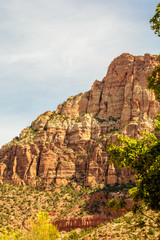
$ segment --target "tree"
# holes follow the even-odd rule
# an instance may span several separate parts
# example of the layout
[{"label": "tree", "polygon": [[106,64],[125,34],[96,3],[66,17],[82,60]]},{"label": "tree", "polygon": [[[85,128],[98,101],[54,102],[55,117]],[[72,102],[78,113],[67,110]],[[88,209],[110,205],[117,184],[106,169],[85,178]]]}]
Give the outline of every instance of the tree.
[{"label": "tree", "polygon": [[[142,140],[139,140],[121,136],[117,137],[118,147],[112,143],[108,144],[107,149],[110,156],[111,161],[117,164],[121,167],[131,167],[136,173],[136,178],[138,182],[137,187],[132,189],[130,192],[134,200],[141,200],[145,202],[150,209],[160,210],[160,140],[156,138],[154,134],[145,133]],[[160,66],[156,66],[151,74],[147,79],[148,83],[148,88],[153,90],[157,99],[160,100]],[[160,2],[157,6],[155,15],[153,17],[150,21],[151,27],[160,38]],[[157,120],[155,126],[155,130],[160,131],[160,115],[157,115]],[[160,61],[160,54],[158,58]]]},{"label": "tree", "polygon": [[24,238],[26,240],[55,240],[59,238],[59,233],[57,227],[50,223],[50,221],[48,217],[48,213],[46,212],[39,212],[37,218],[35,220],[31,221],[31,225],[29,230]]},{"label": "tree", "polygon": [[[151,234],[153,239],[160,239],[160,234],[159,237],[154,235],[154,229],[160,230],[160,214],[156,213],[160,211],[160,140],[152,133],[143,133],[143,137],[141,140],[130,138],[126,136],[121,135],[117,137],[117,145],[113,144],[112,142],[107,145],[107,151],[109,154],[110,159],[113,163],[117,164],[121,167],[131,167],[135,172],[135,177],[137,181],[137,186],[129,190],[129,192],[135,203],[132,209],[134,213],[135,218],[135,222],[133,230],[140,229],[140,232],[145,234],[145,238],[151,239]],[[155,93],[156,99],[160,101],[160,65],[155,67],[153,71],[147,79],[148,83],[148,89],[152,89]],[[156,34],[160,37],[160,3],[156,7],[156,12],[152,19],[150,20],[151,28],[154,32]],[[155,130],[160,132],[160,114],[156,116],[157,120],[155,122]],[[146,207],[152,210],[156,210],[156,212],[152,212],[152,216],[148,215],[148,211],[146,214]],[[138,205],[137,203],[140,199],[145,205]],[[157,59],[160,61],[160,54]]]},{"label": "tree", "polygon": [[[157,100],[160,100],[160,66],[156,66],[150,76],[149,75],[147,79],[148,83],[148,89],[152,89],[154,92]],[[158,35],[159,38],[160,36],[160,2],[157,6],[155,15],[153,17],[150,21],[152,31],[153,29],[154,31],[154,33]],[[160,62],[160,56],[159,54],[158,59]]]},{"label": "tree", "polygon": [[121,167],[131,167],[136,173],[137,187],[131,189],[130,192],[131,195],[136,202],[139,200],[144,201],[149,208],[156,210],[160,210],[160,152],[160,142],[153,133],[143,133],[143,139],[141,140],[130,138],[126,136],[121,135],[117,137],[118,146],[112,143],[112,142],[108,144],[107,149],[111,161],[117,164]]},{"label": "tree", "polygon": [[[119,144],[117,146],[112,143],[108,144],[107,149],[108,152],[112,161],[122,167],[131,167],[136,173],[136,178],[138,182],[137,187],[131,190],[132,196],[135,200],[142,200],[152,209],[160,210],[160,140],[158,140],[154,134],[145,133],[142,140],[139,140],[121,136],[118,137],[117,140]],[[151,74],[147,79],[148,83],[148,88],[153,90],[157,99],[160,100],[160,65],[156,66]],[[160,37],[160,3],[156,7],[156,12],[152,19],[150,20],[151,28],[154,32],[156,34]],[[157,115],[157,120],[155,126],[155,130],[160,131],[160,115]],[[160,61],[160,54],[158,58]]]},{"label": "tree", "polygon": [[52,224],[49,219],[48,214],[47,212],[39,212],[36,218],[30,222],[30,227],[28,231],[23,233],[17,230],[12,231],[8,232],[4,230],[5,231],[0,231],[0,240],[54,240],[59,239],[59,233],[57,227]]},{"label": "tree", "polygon": [[150,19],[151,29],[155,31],[153,32],[158,35],[160,38],[160,2],[157,6],[155,15]]},{"label": "tree", "polygon": [[[156,66],[158,67],[155,67],[150,76],[147,77],[148,85],[148,89],[152,89],[153,90],[157,100],[160,100],[160,66]],[[160,59],[160,54],[158,58]]]}]

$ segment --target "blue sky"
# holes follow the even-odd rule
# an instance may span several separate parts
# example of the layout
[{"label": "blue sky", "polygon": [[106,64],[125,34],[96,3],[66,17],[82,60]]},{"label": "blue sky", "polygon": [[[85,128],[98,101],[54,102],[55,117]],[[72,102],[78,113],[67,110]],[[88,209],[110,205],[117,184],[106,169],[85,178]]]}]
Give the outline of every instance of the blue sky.
[{"label": "blue sky", "polygon": [[56,109],[57,105],[65,100],[70,96],[89,90],[96,79],[101,80],[106,74],[108,66],[113,59],[124,52],[128,52],[134,55],[143,55],[146,53],[159,54],[159,43],[160,39],[150,30],[149,19],[154,15],[156,7],[160,0],[145,0],[54,0],[0,0],[0,115],[0,146],[10,141],[14,137],[18,135],[23,128],[30,125],[32,121],[40,114],[48,110],[52,111]]}]

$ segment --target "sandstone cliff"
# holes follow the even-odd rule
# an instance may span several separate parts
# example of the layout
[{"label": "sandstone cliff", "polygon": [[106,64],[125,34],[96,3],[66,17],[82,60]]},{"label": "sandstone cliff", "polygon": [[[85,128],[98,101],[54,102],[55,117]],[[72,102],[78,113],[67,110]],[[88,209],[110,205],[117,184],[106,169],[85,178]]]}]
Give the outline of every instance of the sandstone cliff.
[{"label": "sandstone cliff", "polygon": [[43,181],[46,185],[54,181],[58,184],[67,184],[67,179],[73,178],[79,182],[88,185],[95,185],[103,181],[107,184],[112,184],[126,182],[133,179],[133,174],[130,169],[120,169],[113,165],[108,163],[108,158],[105,150],[107,141],[115,141],[117,135],[120,133],[133,137],[138,137],[143,130],[152,131],[155,114],[159,112],[159,104],[155,99],[153,92],[146,89],[147,85],[146,78],[158,63],[156,56],[148,54],[141,56],[135,56],[125,53],[113,60],[108,69],[107,75],[100,81],[96,80],[93,85],[90,91],[68,98],[66,102],[58,106],[56,111],[52,112],[48,111],[40,115],[37,119],[32,122],[31,126],[22,130],[19,137],[17,137],[8,144],[4,145],[0,151],[0,181],[12,181],[18,184],[23,184],[38,185]]}]

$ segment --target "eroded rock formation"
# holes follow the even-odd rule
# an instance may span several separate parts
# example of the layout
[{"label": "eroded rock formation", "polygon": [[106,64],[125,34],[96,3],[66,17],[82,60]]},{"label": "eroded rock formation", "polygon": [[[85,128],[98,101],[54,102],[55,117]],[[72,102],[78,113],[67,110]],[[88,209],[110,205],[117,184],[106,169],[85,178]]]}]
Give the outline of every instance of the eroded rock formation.
[{"label": "eroded rock formation", "polygon": [[88,185],[95,185],[103,181],[108,184],[112,184],[126,182],[133,179],[133,174],[130,169],[120,169],[113,165],[108,163],[108,158],[106,152],[106,145],[108,141],[115,141],[117,134],[122,133],[131,137],[138,137],[143,130],[153,131],[153,123],[155,114],[159,112],[159,104],[156,100],[152,91],[146,89],[147,85],[146,77],[150,74],[154,67],[158,64],[157,57],[153,55],[147,54],[143,56],[133,56],[127,53],[117,57],[110,65],[106,77],[101,81],[96,80],[93,85],[90,91],[76,95],[78,96],[69,97],[66,102],[58,106],[56,111],[52,112],[48,111],[40,115],[36,120],[32,122],[31,126],[22,130],[19,137],[17,137],[8,144],[4,145],[0,151],[0,181],[12,181],[18,184],[39,184],[41,179],[46,185],[53,181],[59,184],[67,184],[67,179],[74,178],[79,182]]}]

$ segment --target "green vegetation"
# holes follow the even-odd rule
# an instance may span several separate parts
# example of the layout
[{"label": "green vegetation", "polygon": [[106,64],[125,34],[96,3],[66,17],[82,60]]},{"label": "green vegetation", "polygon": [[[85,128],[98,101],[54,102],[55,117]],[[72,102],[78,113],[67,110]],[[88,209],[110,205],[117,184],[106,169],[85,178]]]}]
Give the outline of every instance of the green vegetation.
[{"label": "green vegetation", "polygon": [[[112,186],[105,186],[101,190],[98,185],[97,188],[93,188],[81,186],[72,180],[65,186],[60,187],[50,183],[48,190],[43,191],[43,182],[40,182],[41,190],[27,186],[23,186],[19,187],[12,184],[0,184],[0,240],[35,240],[47,240],[60,238],[64,240],[79,239],[83,240],[109,239],[156,239],[160,238],[159,232],[160,226],[160,156],[160,140],[152,133],[144,133],[141,140],[121,136],[123,135],[118,136],[118,146],[112,143],[108,144],[107,149],[110,156],[110,160],[121,167],[130,167],[136,172],[137,186],[133,186],[132,182],[128,185],[123,184]],[[59,234],[57,228],[50,223],[49,217],[49,213],[55,214],[54,220],[66,217],[75,217],[93,215],[97,213],[103,215],[112,215],[111,211],[106,211],[113,209],[116,211],[125,207],[128,189],[131,196],[136,202],[131,211],[120,218],[116,219],[109,223],[102,224],[96,228],[88,228],[85,232],[84,230],[78,231],[73,230],[67,234]],[[153,90],[156,96],[157,100],[160,100],[160,66],[157,66],[148,78],[148,88]],[[13,139],[12,145],[19,143],[26,144],[34,140],[40,133],[30,127],[24,130],[21,139],[17,138]],[[152,30],[160,37],[160,2],[156,9],[156,13],[150,21]],[[71,118],[53,112],[48,121],[61,121],[62,123]],[[108,120],[95,118],[100,123],[113,121],[114,122],[119,121],[110,116]],[[155,130],[160,132],[160,115],[157,115],[157,120],[155,124]],[[108,195],[116,196],[107,203]],[[88,149],[89,155],[93,149]],[[78,118],[71,121],[77,121],[81,120]],[[26,229],[27,221],[29,221],[28,227]],[[47,130],[47,124],[44,129]],[[99,145],[99,140],[96,141]],[[157,58],[160,60],[160,56]]]},{"label": "green vegetation", "polygon": [[30,143],[34,141],[35,137],[39,136],[40,132],[34,129],[30,126],[31,127],[27,127],[22,131],[23,133],[24,134],[20,133],[22,134],[21,138],[19,137],[12,138],[14,139],[9,143],[6,145],[15,144],[26,144]]},{"label": "green vegetation", "polygon": [[160,3],[158,3],[156,10],[156,12],[154,16],[150,19],[151,29],[155,31],[153,32],[158,35],[160,38]]},{"label": "green vegetation", "polygon": [[[107,150],[110,156],[110,160],[117,164],[121,167],[130,167],[136,172],[137,186],[130,189],[129,192],[135,203],[133,207],[133,211],[135,215],[133,215],[134,220],[132,225],[129,227],[130,233],[134,231],[139,233],[132,239],[138,239],[142,234],[144,237],[144,239],[156,239],[155,232],[159,232],[160,226],[160,216],[159,212],[160,208],[160,153],[160,142],[153,133],[143,133],[143,139],[139,140],[130,138],[125,136],[125,138],[121,135],[117,137],[118,143],[118,147],[112,143],[108,143]],[[109,207],[113,208],[117,207],[117,203],[114,199],[109,203]],[[149,209],[151,209],[152,216],[148,215]],[[138,202],[141,201],[141,204]],[[150,234],[152,237],[150,238]]]},{"label": "green vegetation", "polygon": [[43,190],[43,188],[39,190],[33,187],[23,186],[19,187],[13,184],[4,183],[0,185],[0,212],[1,210],[0,219],[0,229],[4,228],[6,230],[13,230],[17,228],[23,229],[25,221],[30,218],[36,216],[38,210],[47,212],[56,213],[57,220],[66,216],[71,217],[76,217],[84,215],[87,215],[86,210],[85,212],[86,197],[96,190],[95,188],[86,188],[76,183],[72,180],[67,186],[62,186],[60,187],[53,184],[50,185],[48,190]]},{"label": "green vegetation", "polygon": [[107,207],[107,209],[115,209],[113,210],[118,211],[120,209],[125,207],[126,205],[125,198],[123,198],[119,201],[116,199],[112,199],[108,202]]},{"label": "green vegetation", "polygon": [[[131,239],[148,239],[157,240],[159,231],[155,227],[154,221],[150,220],[156,217],[151,210],[149,213],[145,211],[144,213],[147,214],[146,220],[150,226],[149,227],[145,227],[141,218],[139,214],[134,214],[130,212],[126,214],[121,217],[111,221],[107,223],[101,224],[95,228],[88,228],[86,231],[82,229],[81,231],[72,230],[71,232],[67,233],[58,233],[57,228],[49,223],[48,214],[43,212],[38,214],[38,216],[31,220],[29,229],[27,231],[23,232],[17,230],[11,231],[4,231],[4,230],[0,232],[0,240],[32,240],[30,239],[41,240],[59,239],[68,240],[83,240],[116,239],[122,240]],[[139,225],[143,230],[140,231]]]},{"label": "green vegetation", "polygon": [[[134,170],[136,174],[135,176],[137,180],[137,186],[129,190],[131,196],[135,202],[133,209],[135,221],[133,228],[140,229],[140,235],[144,234],[144,237],[150,239],[149,235],[152,235],[155,229],[160,229],[160,214],[158,214],[160,207],[160,146],[160,140],[152,133],[143,133],[142,135],[143,139],[139,140],[120,135],[117,138],[117,145],[110,143],[107,146],[107,151],[110,157],[110,161],[111,161],[121,167],[130,167]],[[155,94],[157,100],[160,100],[160,65],[155,67],[151,75],[147,78],[148,84],[148,88],[153,90]],[[156,13],[150,21],[151,27],[160,38],[160,2],[156,9]],[[157,119],[155,123],[155,130],[160,132],[160,115],[157,115]],[[155,210],[155,216],[153,217],[146,215],[145,210],[150,209]],[[113,207],[117,205],[114,199],[113,201],[111,201],[109,206]],[[143,208],[143,204],[139,205],[138,200],[145,204]],[[148,225],[148,233],[144,228]],[[160,54],[158,58],[160,61]],[[152,236],[152,239],[157,239],[155,238]]]},{"label": "green vegetation", "polygon": [[148,215],[147,216],[143,218],[147,224],[147,226],[144,225],[140,214],[134,214],[131,212],[129,212],[121,217],[113,220],[112,221],[101,224],[95,228],[93,228],[89,227],[86,231],[84,230],[79,231],[73,230],[61,238],[64,240],[72,239],[79,240],[89,240],[110,239],[117,239],[121,240],[132,239],[138,239],[136,240],[143,239],[148,239],[157,240],[158,238],[159,233],[159,229],[155,228],[155,224],[154,220],[157,216],[158,215],[152,212],[153,211],[148,211],[144,210],[144,214]]},{"label": "green vegetation", "polygon": [[[152,133],[143,133],[143,139],[139,140],[126,137],[124,137],[121,135],[117,137],[118,147],[112,143],[108,144],[107,150],[110,156],[110,160],[115,163],[122,167],[131,167],[136,173],[136,178],[138,181],[137,187],[136,187],[129,191],[131,195],[135,201],[142,200],[146,203],[149,208],[156,210],[160,210],[160,177],[159,179],[160,173],[160,140]],[[157,66],[153,71],[149,77],[147,78],[148,82],[148,88],[154,90],[157,99],[160,100],[160,66]],[[150,21],[151,27],[159,37],[160,35],[160,2],[156,9],[156,13]],[[155,127],[155,130],[160,131],[160,115],[157,115],[157,119]]]},{"label": "green vegetation", "polygon": [[[160,100],[160,66],[157,66],[153,71],[150,76],[149,75],[147,79],[148,83],[148,88],[153,90],[155,94],[157,100]],[[160,54],[158,58],[159,58],[160,61]]]},{"label": "green vegetation", "polygon": [[103,215],[108,214],[106,208],[107,199],[109,194],[117,195],[118,198],[127,194],[128,189],[134,186],[132,183],[113,186],[105,186],[101,190],[98,186],[95,188],[81,186],[72,180],[65,186],[60,187],[53,183],[49,187],[48,185],[48,190],[39,190],[33,187],[27,186],[21,186],[19,187],[13,184],[4,183],[0,185],[0,212],[1,210],[0,219],[0,231],[3,230],[11,232],[18,228],[18,229],[23,230],[25,229],[25,225],[28,219],[36,217],[38,211],[42,211],[52,213],[54,217],[52,220],[61,219],[65,218],[66,216],[71,218],[92,215],[99,213]]},{"label": "green vegetation", "polygon": [[[109,144],[107,151],[109,152],[111,161],[112,161],[122,167],[130,167],[136,171],[136,177],[138,181],[138,186],[130,191],[132,197],[136,200],[143,200],[150,208],[160,210],[160,178],[159,180],[160,172],[160,140],[156,138],[154,134],[145,133],[142,140],[138,140],[129,138],[128,137],[118,136],[117,140],[118,142],[118,147],[112,143]],[[153,90],[157,99],[160,100],[160,65],[156,66],[150,76],[147,77],[148,83],[148,88]],[[154,31],[160,38],[160,2],[157,6],[155,15],[153,17],[150,21],[151,27]],[[155,124],[155,130],[160,132],[160,115],[157,115],[157,120]],[[160,54],[158,58],[160,59]]]},{"label": "green vegetation", "polygon": [[103,122],[109,123],[110,121],[117,122],[120,118],[115,119],[114,117],[110,116],[109,115],[108,119],[102,119],[97,117],[93,117],[100,123],[104,123]]},{"label": "green vegetation", "polygon": [[[159,99],[160,101],[160,65],[158,66],[156,66],[150,76],[149,75],[147,79],[148,83],[148,88],[153,90],[158,101]],[[160,2],[157,6],[155,15],[153,17],[150,21],[152,31],[153,29],[154,31],[154,33],[158,35],[159,38],[160,36]],[[160,54],[158,57],[159,61],[160,59]]]},{"label": "green vegetation", "polygon": [[128,137],[124,137],[121,135],[117,137],[118,147],[112,143],[108,144],[107,150],[110,156],[110,160],[117,164],[121,167],[131,167],[136,173],[136,178],[138,181],[137,187],[133,188],[130,192],[132,197],[137,201],[142,199],[147,205],[153,209],[160,210],[160,177],[159,179],[160,173],[160,142],[153,133],[149,134],[145,133],[144,138],[141,140],[133,139]]}]

